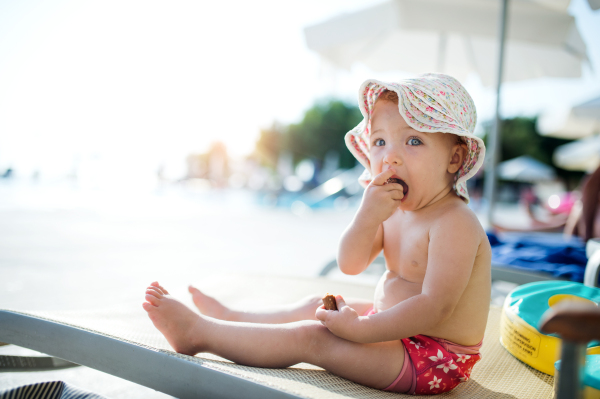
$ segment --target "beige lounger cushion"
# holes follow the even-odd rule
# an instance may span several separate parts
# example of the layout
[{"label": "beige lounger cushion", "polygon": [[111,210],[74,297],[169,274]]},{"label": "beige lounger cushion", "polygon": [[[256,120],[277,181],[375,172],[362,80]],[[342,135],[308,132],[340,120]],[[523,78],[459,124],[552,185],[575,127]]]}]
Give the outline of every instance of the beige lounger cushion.
[{"label": "beige lounger cushion", "polygon": [[[368,388],[333,375],[320,368],[307,364],[300,364],[288,369],[262,369],[237,365],[212,355],[202,354],[192,357],[177,354],[172,351],[163,336],[154,328],[141,306],[143,296],[142,292],[138,303],[122,304],[112,310],[88,312],[20,312],[60,322],[118,338],[141,346],[150,347],[193,362],[199,362],[209,368],[264,384],[300,396],[310,398],[388,398],[404,396]],[[482,350],[483,358],[474,368],[471,380],[451,392],[437,397],[476,398],[530,398],[535,399],[552,397],[553,378],[535,370],[517,360],[501,347],[499,340],[500,308],[491,307]],[[239,298],[248,297],[253,304],[296,300],[308,294],[324,294],[328,292],[350,297],[372,298],[374,290],[372,286],[342,283],[324,279],[282,278],[253,276],[223,277],[211,277],[208,281],[197,282],[199,287],[231,305],[240,304]]]}]

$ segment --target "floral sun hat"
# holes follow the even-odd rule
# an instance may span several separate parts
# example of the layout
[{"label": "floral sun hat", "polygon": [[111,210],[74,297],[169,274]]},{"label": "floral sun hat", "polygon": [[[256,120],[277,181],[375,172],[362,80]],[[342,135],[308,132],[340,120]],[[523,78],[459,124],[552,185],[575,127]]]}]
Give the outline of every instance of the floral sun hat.
[{"label": "floral sun hat", "polygon": [[451,133],[462,137],[468,150],[463,164],[455,176],[454,189],[458,195],[469,203],[466,181],[475,175],[483,163],[485,152],[485,146],[482,139],[473,134],[477,118],[474,102],[463,86],[454,78],[447,75],[431,73],[393,83],[387,83],[375,80],[366,80],[359,89],[359,106],[364,119],[352,130],[346,134],[345,141],[348,148],[365,168],[364,172],[359,178],[359,182],[366,187],[372,179],[369,152],[370,120],[376,100],[384,90],[396,92],[399,98],[398,105],[400,114],[410,127],[420,132],[432,132]]}]

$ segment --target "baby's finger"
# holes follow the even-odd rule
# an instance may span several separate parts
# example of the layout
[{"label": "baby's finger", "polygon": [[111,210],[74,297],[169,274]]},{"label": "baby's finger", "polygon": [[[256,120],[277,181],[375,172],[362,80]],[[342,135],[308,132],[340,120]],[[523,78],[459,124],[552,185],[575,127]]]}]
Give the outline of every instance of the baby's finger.
[{"label": "baby's finger", "polygon": [[384,189],[388,191],[397,190],[404,192],[404,188],[401,184],[397,183],[387,183],[384,185]]},{"label": "baby's finger", "polygon": [[404,194],[402,190],[394,190],[390,192],[392,200],[400,200],[404,198]]},{"label": "baby's finger", "polygon": [[394,169],[391,168],[379,174],[372,180],[371,184],[380,186],[384,185],[391,176],[395,173],[396,173]]},{"label": "baby's finger", "polygon": [[317,319],[323,322],[326,320],[329,311],[324,309],[325,308],[318,308],[316,311],[315,316]]},{"label": "baby's finger", "polygon": [[342,296],[341,295],[337,295],[336,298],[336,303],[338,310],[345,306],[346,306],[346,304]]}]

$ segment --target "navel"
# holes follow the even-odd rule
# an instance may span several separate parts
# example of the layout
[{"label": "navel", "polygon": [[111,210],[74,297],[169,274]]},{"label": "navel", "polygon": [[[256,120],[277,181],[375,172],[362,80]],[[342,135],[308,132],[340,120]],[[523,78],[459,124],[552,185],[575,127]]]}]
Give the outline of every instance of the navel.
[{"label": "navel", "polygon": [[411,264],[413,267],[417,267],[419,266],[417,262],[413,260],[412,262],[411,260]]}]

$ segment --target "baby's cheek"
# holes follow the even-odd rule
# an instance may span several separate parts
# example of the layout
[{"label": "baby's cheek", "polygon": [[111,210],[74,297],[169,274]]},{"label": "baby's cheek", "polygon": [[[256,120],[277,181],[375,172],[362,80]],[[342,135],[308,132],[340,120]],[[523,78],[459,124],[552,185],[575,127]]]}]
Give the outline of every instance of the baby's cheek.
[{"label": "baby's cheek", "polygon": [[370,159],[371,169],[373,175],[377,175],[381,173],[382,169],[382,163],[377,157],[373,157],[373,155]]}]

